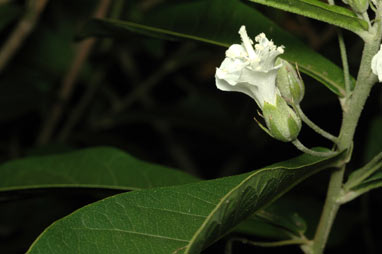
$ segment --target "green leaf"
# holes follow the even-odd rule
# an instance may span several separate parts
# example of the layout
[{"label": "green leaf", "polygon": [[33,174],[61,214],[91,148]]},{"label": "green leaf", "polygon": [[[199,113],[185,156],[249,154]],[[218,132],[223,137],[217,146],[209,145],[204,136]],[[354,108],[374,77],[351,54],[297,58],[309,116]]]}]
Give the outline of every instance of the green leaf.
[{"label": "green leaf", "polygon": [[360,191],[362,190],[363,193],[370,190],[375,188],[382,187],[382,164],[380,170],[378,171],[373,174],[358,186],[354,187],[354,190],[359,192]]},{"label": "green leaf", "polygon": [[14,190],[20,190],[42,188],[96,188],[126,190],[137,190],[156,187],[188,183],[198,181],[198,179],[185,173],[162,166],[140,161],[120,150],[108,147],[96,147],[57,155],[39,156],[16,160],[8,162],[0,166],[0,192],[8,192]]},{"label": "green leaf", "polygon": [[356,170],[349,176],[348,180],[344,186],[344,189],[347,190],[351,189],[356,188],[357,185],[363,184],[363,182],[368,181],[369,176],[370,177],[376,172],[381,169],[382,169],[382,152],[378,153],[373,159],[364,166],[361,168]]},{"label": "green leaf", "polygon": [[[200,0],[169,4],[152,10],[148,13],[144,13],[143,17],[131,19],[129,21],[105,19],[101,20],[92,20],[86,24],[78,37],[83,38],[89,36],[111,36],[122,37],[127,36],[126,31],[138,32],[147,35],[166,39],[173,38],[185,38],[204,42],[216,45],[227,47],[234,43],[240,43],[240,38],[238,32],[241,25],[246,25],[250,37],[253,37],[262,32],[263,32],[277,44],[285,46],[285,52],[282,57],[292,63],[298,64],[300,70],[321,82],[333,92],[340,96],[345,94],[345,89],[343,73],[339,67],[306,46],[300,41],[290,34],[286,32],[255,9],[237,0]],[[220,56],[223,60],[224,55]]]},{"label": "green leaf", "polygon": [[356,33],[361,32],[367,31],[368,27],[367,22],[357,17],[355,13],[350,10],[343,7],[331,5],[317,0],[249,0],[249,1],[261,4],[297,14],[329,23],[340,27]]},{"label": "green leaf", "polygon": [[177,186],[165,187],[119,194],[87,206],[56,222],[46,229],[33,244],[27,253],[32,254],[37,253],[41,254],[53,252],[57,254],[64,253],[145,253],[165,254],[172,253],[199,253],[209,245],[226,234],[239,223],[258,210],[271,203],[294,186],[316,172],[336,163],[343,158],[343,153],[332,157],[324,158],[315,157],[305,154],[290,160],[248,173],[235,176]]},{"label": "green leaf", "polygon": [[293,237],[300,237],[305,234],[307,227],[305,220],[300,217],[291,203],[289,199],[281,199],[267,207],[260,210],[253,215],[251,217],[240,224],[235,228],[235,232],[246,233],[244,234],[253,235],[281,240],[290,239]]},{"label": "green leaf", "polygon": [[380,170],[371,175],[370,177],[365,180],[361,183],[348,190],[341,195],[338,201],[344,203],[348,202],[374,189],[382,187],[382,162],[381,164],[380,162],[379,167]]},{"label": "green leaf", "polygon": [[382,150],[381,152],[382,135],[381,131],[382,125],[382,118],[378,116],[372,120],[368,131],[366,147],[364,150],[365,152],[364,156],[365,160],[369,160],[369,162],[361,168],[356,170],[350,174],[347,181],[344,185],[344,192],[341,198],[342,203],[348,202],[369,191],[373,189],[382,187]]}]

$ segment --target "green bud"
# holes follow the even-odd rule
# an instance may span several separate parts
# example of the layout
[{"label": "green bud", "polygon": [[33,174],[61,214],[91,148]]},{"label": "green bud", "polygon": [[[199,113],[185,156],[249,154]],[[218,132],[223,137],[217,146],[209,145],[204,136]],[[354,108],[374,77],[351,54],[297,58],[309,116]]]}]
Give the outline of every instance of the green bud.
[{"label": "green bud", "polygon": [[369,0],[343,0],[343,2],[347,4],[356,12],[361,14],[367,11],[367,10],[369,6]]},{"label": "green bud", "polygon": [[268,130],[267,132],[274,138],[284,142],[288,142],[292,141],[296,139],[300,131],[301,127],[301,120],[291,108],[287,104],[285,100],[279,96],[277,96],[276,105],[273,105],[266,102],[264,103],[263,112],[263,116]]},{"label": "green bud", "polygon": [[304,84],[300,76],[292,65],[288,62],[280,58],[276,62],[277,65],[281,64],[282,66],[278,71],[276,81],[277,86],[280,92],[282,97],[287,101],[287,103],[291,105],[300,103],[304,96],[305,89]]}]

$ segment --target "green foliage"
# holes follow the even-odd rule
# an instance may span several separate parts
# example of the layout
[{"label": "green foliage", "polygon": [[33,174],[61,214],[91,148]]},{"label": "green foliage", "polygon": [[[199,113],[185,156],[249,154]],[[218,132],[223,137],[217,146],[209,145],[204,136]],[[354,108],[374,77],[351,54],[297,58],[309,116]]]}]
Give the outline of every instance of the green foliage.
[{"label": "green foliage", "polygon": [[[381,153],[382,136],[380,131],[382,127],[382,120],[379,116],[371,122],[370,130],[368,136],[368,140],[365,152],[365,157],[370,160],[368,163],[361,168],[356,170],[350,174],[347,181],[344,186],[345,191],[341,198],[343,202],[347,202],[373,189],[382,187],[382,151]],[[375,156],[372,159],[371,156]]]},{"label": "green foliage", "polygon": [[251,38],[262,32],[263,32],[278,45],[284,45],[286,49],[282,57],[292,63],[297,63],[301,71],[318,80],[332,91],[338,95],[343,96],[345,88],[343,73],[341,69],[333,63],[307,47],[292,35],[285,31],[252,7],[243,3],[238,0],[202,0],[200,1],[192,1],[184,3],[174,3],[167,5],[161,6],[130,20],[117,20],[113,19],[93,20],[86,24],[80,34],[80,37],[95,36],[113,36],[119,38],[124,38],[128,37],[127,31],[131,31],[163,39],[186,38],[226,47],[234,43],[238,43],[240,39],[237,33],[240,26],[245,24]]},{"label": "green foliage", "polygon": [[2,195],[13,194],[9,191],[17,191],[29,189],[54,188],[95,188],[125,190],[137,190],[155,187],[183,184],[198,181],[198,179],[180,171],[149,163],[138,160],[118,149],[107,147],[99,147],[97,148],[91,148],[63,154],[32,157],[8,162],[0,166],[0,178],[4,179],[0,185],[0,192],[6,192]]},{"label": "green foliage", "polygon": [[[225,243],[231,253],[263,253],[259,246],[296,245],[291,247],[309,254],[322,254],[326,245],[349,253],[357,249],[379,253],[379,243],[372,236],[364,241],[360,232],[377,232],[380,209],[375,203],[363,204],[361,217],[356,206],[343,206],[335,224],[334,219],[341,205],[371,190],[382,186],[381,115],[378,106],[380,84],[371,90],[378,77],[370,70],[372,56],[379,50],[382,36],[382,3],[375,1],[366,12],[368,2],[342,1],[351,7],[329,0],[272,0],[110,1],[40,0],[0,1],[0,253],[68,253],[223,253]],[[265,46],[272,52],[274,44],[285,46],[282,58],[292,63],[277,81],[300,85],[288,92],[253,85],[250,89],[265,90],[258,94],[266,95],[271,92],[300,101],[302,88],[294,68],[305,73],[306,95],[301,104],[295,105],[276,117],[266,112],[255,118],[267,122],[274,136],[291,143],[282,143],[263,133],[253,120],[257,103],[239,94],[219,93],[214,84],[214,73],[224,57],[224,48],[240,42],[239,29],[244,24],[251,39],[262,32],[273,41]],[[256,52],[248,51],[234,59],[240,74],[258,73],[266,79],[269,73],[254,68],[254,61],[279,68],[261,42],[254,47]],[[311,149],[301,143],[315,146],[322,142],[305,129],[305,124],[330,142],[331,150],[325,148]],[[330,133],[311,121],[307,116],[323,121]],[[298,152],[290,149],[293,144],[306,154],[287,160]],[[369,112],[357,127],[364,106]],[[344,171],[348,166],[361,167],[350,174]],[[289,252],[285,246],[267,253]],[[343,34],[332,25],[355,32]],[[357,87],[348,70],[354,75],[357,71]],[[355,128],[363,135],[355,139]],[[324,207],[322,200],[324,193],[328,193]],[[308,17],[328,23],[312,22]],[[336,65],[342,61],[344,72]],[[328,173],[331,177],[330,184],[326,184]],[[256,246],[242,246],[250,242]]]},{"label": "green foliage", "polygon": [[342,159],[342,154],[327,158],[314,157],[304,154],[296,158],[245,174],[212,180],[171,187],[157,188],[120,194],[89,205],[56,222],[41,235],[31,247],[28,253],[49,253],[53,245],[56,253],[68,253],[72,252],[85,253],[198,253],[224,235],[243,220],[258,210],[271,203],[302,180],[324,168],[337,163]]},{"label": "green foliage", "polygon": [[349,10],[345,8],[339,6],[335,6],[324,3],[318,0],[272,0],[250,0],[250,1],[262,4],[290,12],[305,16],[332,24],[349,30],[356,33],[368,30],[368,24],[362,19],[358,18],[356,14]]},{"label": "green foliage", "polygon": [[260,236],[268,238],[284,240],[284,239],[299,238],[304,235],[307,229],[307,224],[305,220],[296,212],[296,207],[292,206],[288,199],[280,199],[268,207],[257,212],[249,218],[241,223],[235,228],[235,232],[246,233],[244,234]]}]

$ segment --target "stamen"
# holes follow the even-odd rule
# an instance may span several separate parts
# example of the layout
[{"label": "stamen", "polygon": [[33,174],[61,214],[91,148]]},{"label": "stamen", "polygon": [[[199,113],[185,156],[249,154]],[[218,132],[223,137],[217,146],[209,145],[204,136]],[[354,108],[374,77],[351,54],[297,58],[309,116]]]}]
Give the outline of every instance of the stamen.
[{"label": "stamen", "polygon": [[255,58],[256,56],[256,54],[252,46],[253,42],[248,36],[246,30],[245,26],[241,26],[239,33],[241,37],[243,44],[247,52],[250,59]]}]

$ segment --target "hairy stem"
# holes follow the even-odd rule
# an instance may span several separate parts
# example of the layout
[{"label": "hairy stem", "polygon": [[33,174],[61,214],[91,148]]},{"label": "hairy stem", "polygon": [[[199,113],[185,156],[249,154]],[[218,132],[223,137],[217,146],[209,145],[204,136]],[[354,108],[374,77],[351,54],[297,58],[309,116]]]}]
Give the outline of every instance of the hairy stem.
[{"label": "hairy stem", "polygon": [[[378,23],[376,26],[370,29],[370,36],[366,39],[361,61],[360,67],[357,78],[356,86],[351,96],[347,99],[343,108],[343,117],[339,139],[337,144],[339,151],[351,148],[355,131],[363,108],[371,89],[377,80],[375,75],[371,71],[371,60],[378,50],[381,38],[381,29]],[[327,196],[318,227],[313,241],[312,250],[312,254],[322,254],[324,250],[330,231],[339,208],[340,204],[337,200],[341,193],[344,173],[346,167],[346,163],[343,166],[333,171],[330,179]]]},{"label": "hairy stem", "polygon": [[291,142],[293,143],[291,144],[295,145],[296,148],[303,152],[314,156],[321,157],[325,157],[330,156],[335,154],[337,152],[332,151],[326,152],[320,152],[312,150],[306,147],[297,139]]}]

